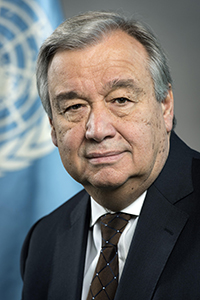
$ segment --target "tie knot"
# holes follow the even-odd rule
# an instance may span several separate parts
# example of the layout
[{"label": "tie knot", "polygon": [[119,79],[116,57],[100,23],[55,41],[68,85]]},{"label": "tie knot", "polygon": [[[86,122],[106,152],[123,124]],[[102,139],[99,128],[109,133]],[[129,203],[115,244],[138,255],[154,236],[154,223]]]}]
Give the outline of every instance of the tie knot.
[{"label": "tie knot", "polygon": [[108,213],[109,214],[103,215],[100,219],[102,236],[102,247],[116,246],[122,233],[131,217],[131,215],[119,212],[119,213],[112,214]]}]

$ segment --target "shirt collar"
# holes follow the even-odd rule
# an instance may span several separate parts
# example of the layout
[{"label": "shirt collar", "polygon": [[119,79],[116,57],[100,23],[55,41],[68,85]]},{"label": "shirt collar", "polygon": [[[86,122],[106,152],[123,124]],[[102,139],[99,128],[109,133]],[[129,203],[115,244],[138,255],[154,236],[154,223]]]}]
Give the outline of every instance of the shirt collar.
[{"label": "shirt collar", "polygon": [[[97,221],[101,216],[109,212],[113,213],[110,211],[109,211],[105,208],[99,204],[91,197],[90,196],[91,202],[91,214],[90,227],[92,227]],[[147,192],[146,190],[143,194],[127,207],[120,212],[122,212],[136,216],[139,216],[144,200]]]}]

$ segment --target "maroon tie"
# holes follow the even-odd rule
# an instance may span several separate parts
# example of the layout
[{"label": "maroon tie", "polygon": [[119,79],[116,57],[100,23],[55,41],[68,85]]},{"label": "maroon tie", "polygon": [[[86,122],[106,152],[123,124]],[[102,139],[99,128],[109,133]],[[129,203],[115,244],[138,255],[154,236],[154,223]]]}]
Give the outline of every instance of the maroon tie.
[{"label": "maroon tie", "polygon": [[118,252],[117,245],[120,237],[127,224],[131,217],[131,215],[119,212],[119,213],[103,215],[100,219],[101,226],[102,240],[102,246],[99,258],[94,274],[90,287],[88,295],[87,300],[93,300],[91,299],[100,300],[110,300],[114,299],[118,283],[119,272],[118,263]]}]

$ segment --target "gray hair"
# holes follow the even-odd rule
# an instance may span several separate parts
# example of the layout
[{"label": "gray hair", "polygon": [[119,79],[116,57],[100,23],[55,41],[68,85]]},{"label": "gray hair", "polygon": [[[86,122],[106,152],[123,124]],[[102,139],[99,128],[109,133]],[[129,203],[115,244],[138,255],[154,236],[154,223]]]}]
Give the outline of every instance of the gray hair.
[{"label": "gray hair", "polygon": [[111,12],[89,12],[74,17],[67,20],[60,25],[43,44],[40,49],[37,64],[36,74],[38,91],[44,108],[50,118],[52,118],[52,114],[48,91],[48,80],[47,76],[49,64],[55,54],[59,50],[66,50],[83,49],[90,45],[95,45],[107,34],[112,31],[121,30],[138,40],[145,48],[149,56],[149,62],[148,60],[149,70],[154,83],[155,94],[157,101],[162,102],[165,98],[172,84],[172,80],[169,69],[166,57],[156,37],[148,27],[137,20],[129,19],[117,13]]}]

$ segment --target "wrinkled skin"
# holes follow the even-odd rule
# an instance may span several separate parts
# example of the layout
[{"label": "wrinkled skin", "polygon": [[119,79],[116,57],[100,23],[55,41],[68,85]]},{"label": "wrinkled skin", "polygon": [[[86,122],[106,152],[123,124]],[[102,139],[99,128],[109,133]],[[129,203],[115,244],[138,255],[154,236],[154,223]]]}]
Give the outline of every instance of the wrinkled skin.
[{"label": "wrinkled skin", "polygon": [[169,138],[172,127],[173,113],[173,95],[170,87],[167,97],[162,103],[158,103],[155,97],[153,82],[148,69],[147,61],[148,55],[145,49],[138,41],[121,31],[116,31],[102,39],[98,44],[79,50],[57,52],[49,65],[48,74],[49,93],[53,116],[50,120],[52,128],[52,141],[58,147],[63,164],[70,175],[84,186],[87,191],[98,203],[114,211],[122,209],[131,203],[148,188],[159,174],[165,163],[169,149]]}]

